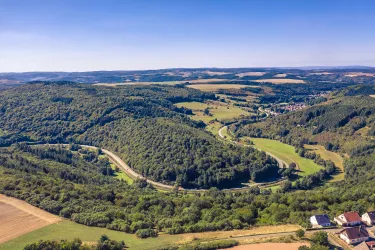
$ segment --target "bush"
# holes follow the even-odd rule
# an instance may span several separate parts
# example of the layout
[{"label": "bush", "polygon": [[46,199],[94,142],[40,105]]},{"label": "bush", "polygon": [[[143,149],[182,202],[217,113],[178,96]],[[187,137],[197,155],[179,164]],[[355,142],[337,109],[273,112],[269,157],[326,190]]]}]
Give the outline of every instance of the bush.
[{"label": "bush", "polygon": [[156,231],[152,229],[140,229],[136,231],[136,236],[139,238],[158,237],[156,236],[158,235]]},{"label": "bush", "polygon": [[306,232],[302,229],[300,229],[295,232],[297,233],[295,233],[298,238],[300,238],[304,237],[305,233]]}]

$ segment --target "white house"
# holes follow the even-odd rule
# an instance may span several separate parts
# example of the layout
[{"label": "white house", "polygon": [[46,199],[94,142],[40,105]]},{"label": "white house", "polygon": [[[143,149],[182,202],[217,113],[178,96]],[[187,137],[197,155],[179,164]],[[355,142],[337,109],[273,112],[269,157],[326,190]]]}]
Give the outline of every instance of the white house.
[{"label": "white house", "polygon": [[361,225],[361,218],[358,213],[359,212],[346,212],[334,218],[334,221],[338,223],[337,224],[344,226],[352,226]]},{"label": "white house", "polygon": [[331,224],[329,217],[327,214],[322,214],[320,215],[315,215],[311,217],[310,218],[310,222],[313,228],[325,227],[329,227]]},{"label": "white house", "polygon": [[366,228],[366,227],[361,225],[361,226],[352,227],[344,228],[340,233],[340,238],[344,240],[347,244],[355,244],[360,243],[369,239],[369,234]]},{"label": "white house", "polygon": [[370,211],[372,212],[368,212],[362,215],[362,221],[364,221],[368,226],[375,225],[375,211]]}]

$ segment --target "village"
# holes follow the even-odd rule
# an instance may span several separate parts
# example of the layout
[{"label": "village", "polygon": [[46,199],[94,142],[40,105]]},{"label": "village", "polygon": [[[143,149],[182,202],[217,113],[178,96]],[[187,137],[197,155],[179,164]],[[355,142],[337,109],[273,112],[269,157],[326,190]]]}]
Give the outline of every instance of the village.
[{"label": "village", "polygon": [[368,250],[375,249],[375,242],[373,233],[367,228],[372,228],[375,224],[375,211],[367,212],[360,216],[358,212],[355,211],[346,212],[341,214],[333,219],[334,223],[333,224],[327,214],[321,214],[310,217],[310,222],[313,229],[326,228],[331,228],[335,226],[335,224],[343,228],[339,231],[335,231],[335,235],[341,242],[345,244],[352,249],[359,250]]}]

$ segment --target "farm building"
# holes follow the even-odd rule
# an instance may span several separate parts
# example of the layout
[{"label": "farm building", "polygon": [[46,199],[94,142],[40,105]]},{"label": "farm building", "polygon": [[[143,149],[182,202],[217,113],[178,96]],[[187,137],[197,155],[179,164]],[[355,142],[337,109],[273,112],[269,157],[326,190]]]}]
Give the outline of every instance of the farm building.
[{"label": "farm building", "polygon": [[364,221],[367,225],[372,226],[370,225],[375,225],[375,211],[370,211],[372,212],[368,212],[362,215],[362,221]]},{"label": "farm building", "polygon": [[361,217],[359,216],[358,212],[351,211],[353,212],[346,212],[334,218],[334,221],[338,224],[342,226],[352,226],[361,225],[362,221]]},{"label": "farm building", "polygon": [[344,240],[347,244],[355,244],[366,241],[369,239],[369,234],[366,228],[366,227],[361,225],[361,226],[352,227],[344,228],[340,233],[340,238]]},{"label": "farm building", "polygon": [[310,221],[313,227],[314,228],[323,227],[327,227],[331,225],[331,223],[328,215],[326,214],[322,214],[320,215],[315,215],[311,217],[310,216]]}]

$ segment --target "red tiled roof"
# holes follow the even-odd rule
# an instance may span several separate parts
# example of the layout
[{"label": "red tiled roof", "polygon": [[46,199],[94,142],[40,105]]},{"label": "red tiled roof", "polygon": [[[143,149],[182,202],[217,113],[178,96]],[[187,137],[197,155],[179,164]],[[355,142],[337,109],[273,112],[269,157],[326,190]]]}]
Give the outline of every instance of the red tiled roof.
[{"label": "red tiled roof", "polygon": [[365,243],[370,247],[374,247],[375,245],[375,241],[370,241]]},{"label": "red tiled roof", "polygon": [[348,212],[344,213],[344,216],[347,221],[348,222],[352,222],[361,221],[361,217],[359,216],[358,212]]},{"label": "red tiled roof", "polygon": [[369,234],[366,228],[367,227],[362,226],[358,226],[356,227],[352,227],[346,228],[341,231],[341,233],[346,234],[347,237],[351,240],[360,238],[369,237]]}]

